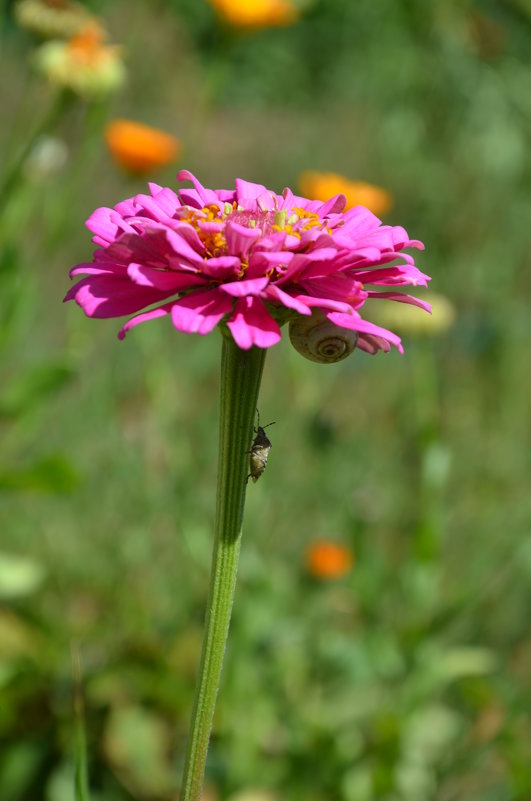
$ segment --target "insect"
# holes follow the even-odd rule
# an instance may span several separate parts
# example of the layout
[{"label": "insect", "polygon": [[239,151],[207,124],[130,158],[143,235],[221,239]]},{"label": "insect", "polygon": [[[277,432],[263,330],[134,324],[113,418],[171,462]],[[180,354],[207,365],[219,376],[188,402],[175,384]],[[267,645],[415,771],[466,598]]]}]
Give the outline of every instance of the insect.
[{"label": "insect", "polygon": [[273,422],[263,427],[260,426],[260,417],[257,409],[258,420],[258,424],[254,431],[256,435],[249,452],[249,462],[250,472],[247,478],[251,477],[255,483],[264,471],[267,465],[269,452],[272,446],[270,441],[265,433],[265,429],[275,423]]}]

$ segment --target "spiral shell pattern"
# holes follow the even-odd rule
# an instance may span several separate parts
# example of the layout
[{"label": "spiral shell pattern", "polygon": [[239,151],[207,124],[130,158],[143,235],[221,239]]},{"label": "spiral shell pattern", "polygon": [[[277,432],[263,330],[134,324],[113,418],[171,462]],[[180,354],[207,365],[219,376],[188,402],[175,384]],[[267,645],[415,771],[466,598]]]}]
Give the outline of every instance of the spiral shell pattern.
[{"label": "spiral shell pattern", "polygon": [[289,334],[291,342],[297,351],[306,358],[312,361],[320,363],[333,363],[343,360],[352,353],[356,346],[358,339],[358,332],[339,327],[327,319],[322,312],[314,312],[311,317],[299,317],[289,323]]}]

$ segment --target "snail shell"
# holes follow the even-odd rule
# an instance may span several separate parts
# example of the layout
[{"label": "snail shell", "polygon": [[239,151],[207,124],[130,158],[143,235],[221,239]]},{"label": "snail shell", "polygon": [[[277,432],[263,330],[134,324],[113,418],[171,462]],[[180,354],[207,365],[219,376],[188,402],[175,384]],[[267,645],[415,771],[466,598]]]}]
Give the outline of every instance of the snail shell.
[{"label": "snail shell", "polygon": [[290,322],[289,327],[289,334],[291,342],[297,351],[306,358],[312,361],[320,363],[332,363],[342,360],[351,354],[355,348],[358,340],[358,335],[356,331],[339,327],[327,319],[323,313],[317,310],[310,317],[300,316]]}]

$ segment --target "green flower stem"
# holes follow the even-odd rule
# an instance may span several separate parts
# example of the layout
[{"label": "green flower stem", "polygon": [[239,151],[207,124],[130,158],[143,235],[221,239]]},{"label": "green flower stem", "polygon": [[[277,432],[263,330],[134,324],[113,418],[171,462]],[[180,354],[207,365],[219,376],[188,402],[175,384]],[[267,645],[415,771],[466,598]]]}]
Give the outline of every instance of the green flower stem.
[{"label": "green flower stem", "polygon": [[64,112],[73,101],[74,95],[66,90],[61,90],[54,98],[50,107],[25,142],[14,163],[7,169],[2,177],[0,185],[0,211],[7,204],[13,191],[16,187],[22,174],[25,163],[39,137],[51,132]]},{"label": "green flower stem", "polygon": [[201,658],[196,688],[180,801],[200,801],[208,747],[228,632],[235,589],[241,537],[241,529],[253,426],[266,350],[254,347],[247,351],[241,350],[230,336],[223,335],[221,370],[220,419],[216,520],[209,593]]},{"label": "green flower stem", "polygon": [[90,801],[88,785],[87,752],[83,692],[82,687],[81,664],[79,653],[76,645],[72,642],[71,649],[73,684],[73,701],[75,728],[75,774],[74,778],[75,796],[76,801]]}]

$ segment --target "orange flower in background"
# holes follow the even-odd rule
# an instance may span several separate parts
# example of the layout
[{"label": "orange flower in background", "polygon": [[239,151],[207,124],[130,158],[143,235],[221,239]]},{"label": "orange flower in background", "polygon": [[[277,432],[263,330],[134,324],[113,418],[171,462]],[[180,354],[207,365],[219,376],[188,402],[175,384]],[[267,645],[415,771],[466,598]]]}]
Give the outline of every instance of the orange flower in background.
[{"label": "orange flower in background", "polygon": [[355,182],[335,173],[325,173],[306,171],[299,176],[299,187],[302,195],[314,200],[326,200],[337,194],[344,194],[347,200],[346,209],[359,205],[367,208],[377,216],[383,215],[393,206],[393,199],[390,193],[383,189],[364,182]]},{"label": "orange flower in background", "polygon": [[315,578],[322,579],[331,579],[340,578],[348,574],[354,565],[354,555],[351,549],[344,545],[329,541],[315,541],[309,545],[306,555],[306,561],[308,570]]},{"label": "orange flower in background", "polygon": [[209,0],[211,5],[222,19],[235,27],[248,29],[272,26],[285,26],[296,22],[299,16],[298,9],[290,0]]},{"label": "orange flower in background", "polygon": [[108,124],[105,131],[105,137],[108,148],[115,161],[124,169],[135,174],[145,174],[174,162],[181,148],[180,141],[175,137],[159,129],[133,121],[124,119],[116,119]]},{"label": "orange flower in background", "polygon": [[[106,60],[108,56],[107,51],[108,45],[105,44],[107,36],[105,29],[101,24],[96,21],[91,23],[70,37],[68,44],[68,48],[72,57],[79,65],[97,67],[101,62]],[[116,46],[111,46],[112,51],[116,49]]]}]

